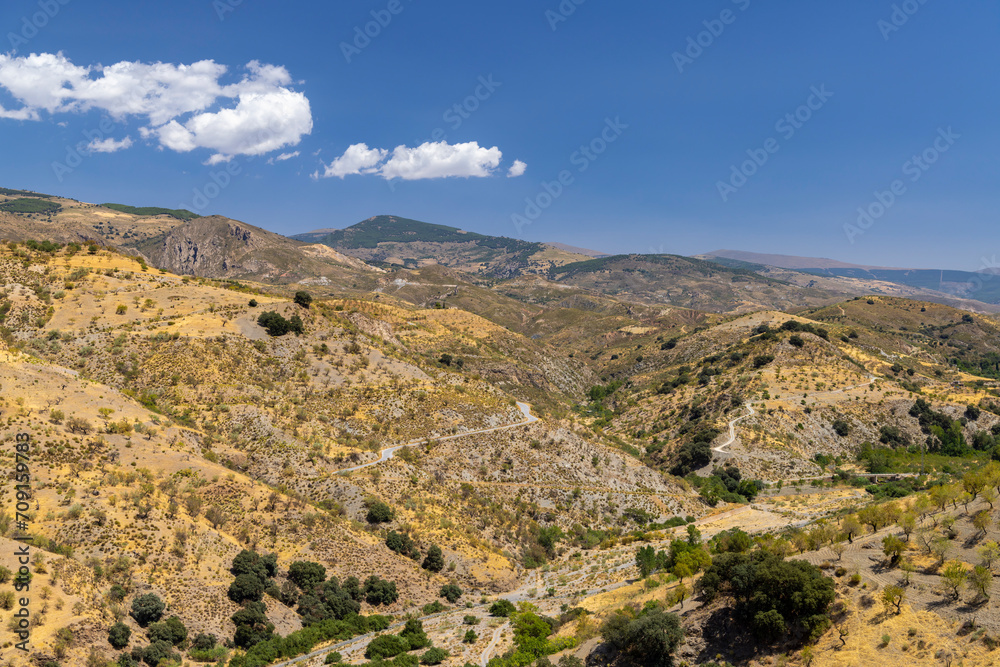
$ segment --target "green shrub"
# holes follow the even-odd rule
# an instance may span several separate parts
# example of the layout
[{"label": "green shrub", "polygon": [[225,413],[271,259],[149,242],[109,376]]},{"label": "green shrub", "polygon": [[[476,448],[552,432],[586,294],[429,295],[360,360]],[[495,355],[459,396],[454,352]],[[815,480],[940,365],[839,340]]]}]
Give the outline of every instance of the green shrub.
[{"label": "green shrub", "polygon": [[265,329],[268,335],[274,337],[279,337],[291,332],[292,333],[300,334],[304,332],[304,325],[301,319],[298,315],[293,315],[290,319],[286,319],[279,314],[273,311],[268,311],[263,313],[258,317],[257,324]]},{"label": "green shrub", "polygon": [[141,627],[147,627],[149,624],[160,620],[165,609],[165,605],[159,597],[152,593],[137,596],[133,601],[130,614]]},{"label": "green shrub", "polygon": [[109,628],[108,640],[112,647],[118,650],[125,648],[129,643],[131,635],[131,631],[129,627],[119,622]]},{"label": "green shrub", "polygon": [[313,297],[307,292],[303,291],[297,291],[294,296],[294,302],[298,305],[304,308],[308,309],[313,301]]},{"label": "green shrub", "polygon": [[384,502],[375,500],[368,504],[367,521],[374,524],[391,522],[394,517],[394,513],[391,507]]},{"label": "green shrub", "polygon": [[420,658],[420,663],[424,665],[438,665],[450,656],[449,652],[440,648],[434,647],[426,651]]},{"label": "green shrub", "polygon": [[288,578],[299,587],[303,591],[310,591],[325,580],[326,576],[326,572],[325,567],[318,563],[307,561],[295,561],[289,567],[288,574]]},{"label": "green shrub", "polygon": [[388,634],[375,637],[368,645],[364,654],[366,658],[376,660],[381,659],[390,658],[410,650],[410,646],[406,640],[397,635]]},{"label": "green shrub", "polygon": [[437,545],[432,545],[429,549],[427,554],[422,564],[423,569],[433,572],[439,572],[443,569],[445,564],[442,551]]},{"label": "green shrub", "polygon": [[378,576],[372,575],[365,581],[364,588],[364,593],[366,601],[372,605],[386,605],[393,604],[398,598],[397,586],[395,582],[382,579]]},{"label": "green shrub", "polygon": [[447,609],[448,608],[439,601],[435,601],[423,606],[422,609],[424,615],[429,615],[439,613]]},{"label": "green shrub", "polygon": [[166,641],[175,646],[181,644],[187,637],[188,632],[183,623],[177,616],[172,616],[165,621],[151,624],[148,628],[147,632],[151,641]]},{"label": "green shrub", "polygon": [[463,593],[460,587],[454,584],[447,584],[441,587],[440,594],[441,597],[445,598],[448,602],[452,604],[456,603]]},{"label": "green shrub", "polygon": [[605,640],[636,663],[658,667],[669,667],[673,665],[673,654],[683,638],[679,619],[676,615],[667,613],[659,606],[652,606],[644,609],[637,614],[630,609],[622,609],[617,612],[602,625],[601,632]]},{"label": "green shrub", "polygon": [[511,613],[515,612],[516,608],[513,603],[505,599],[499,599],[490,606],[489,611],[490,615],[497,617],[509,617]]}]

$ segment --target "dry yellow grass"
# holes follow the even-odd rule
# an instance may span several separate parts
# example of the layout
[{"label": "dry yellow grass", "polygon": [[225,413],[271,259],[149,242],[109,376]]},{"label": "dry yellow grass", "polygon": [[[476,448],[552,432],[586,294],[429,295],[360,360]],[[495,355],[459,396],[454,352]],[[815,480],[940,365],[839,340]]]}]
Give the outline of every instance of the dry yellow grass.
[{"label": "dry yellow grass", "polygon": [[[987,648],[976,631],[964,636],[957,635],[961,624],[947,621],[933,613],[925,611],[915,612],[903,604],[902,613],[886,615],[881,605],[877,604],[869,609],[853,613],[845,625],[848,630],[845,646],[841,644],[838,629],[832,629],[813,648],[815,657],[810,667],[851,667],[877,665],[883,667],[962,665],[966,667],[1000,664],[1000,654]],[[891,639],[888,644],[883,644],[884,635]]]}]

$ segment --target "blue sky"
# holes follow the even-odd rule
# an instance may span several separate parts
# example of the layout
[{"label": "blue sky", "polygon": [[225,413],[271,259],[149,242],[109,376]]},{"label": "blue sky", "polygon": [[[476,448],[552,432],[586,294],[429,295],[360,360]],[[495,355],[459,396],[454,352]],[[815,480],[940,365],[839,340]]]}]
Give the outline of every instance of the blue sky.
[{"label": "blue sky", "polygon": [[[759,0],[680,0],[664,3],[610,3],[593,0],[512,0],[502,3],[403,0],[281,3],[263,0],[178,0],[144,3],[68,0],[6,0],[0,13],[0,183],[92,201],[197,208],[288,234],[324,227],[344,227],[375,214],[390,213],[485,233],[575,244],[611,252],[695,253],[724,248],[830,257],[867,264],[976,270],[999,253],[996,174],[1000,171],[999,6],[982,0],[845,0],[835,3],[768,3]],[[93,148],[78,158],[68,154],[77,145]],[[367,27],[372,39],[354,41]]]}]

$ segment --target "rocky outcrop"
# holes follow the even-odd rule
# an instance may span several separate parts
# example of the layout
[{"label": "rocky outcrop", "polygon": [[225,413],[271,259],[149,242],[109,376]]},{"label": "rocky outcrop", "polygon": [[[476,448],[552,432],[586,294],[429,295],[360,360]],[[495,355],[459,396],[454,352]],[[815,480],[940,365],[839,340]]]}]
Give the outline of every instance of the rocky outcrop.
[{"label": "rocky outcrop", "polygon": [[334,251],[316,252],[315,247],[251,225],[219,216],[211,216],[193,220],[176,227],[163,235],[140,244],[137,249],[153,266],[179,274],[221,279],[248,279],[280,283],[293,283],[310,280],[325,279],[324,284],[336,283],[363,270],[367,272],[373,269],[359,260],[341,261]]}]

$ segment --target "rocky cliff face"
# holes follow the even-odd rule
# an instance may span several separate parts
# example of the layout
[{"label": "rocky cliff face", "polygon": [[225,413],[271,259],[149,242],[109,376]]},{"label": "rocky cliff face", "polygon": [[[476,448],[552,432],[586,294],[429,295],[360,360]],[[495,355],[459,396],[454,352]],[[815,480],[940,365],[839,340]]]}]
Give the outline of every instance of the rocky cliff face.
[{"label": "rocky cliff face", "polygon": [[340,262],[330,253],[317,253],[307,244],[244,223],[219,216],[211,216],[190,221],[171,230],[162,236],[143,242],[136,248],[154,266],[179,274],[228,279],[251,279],[269,282],[288,283],[325,278],[334,282],[360,270],[372,268],[352,258],[351,262]]}]

